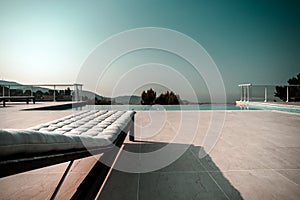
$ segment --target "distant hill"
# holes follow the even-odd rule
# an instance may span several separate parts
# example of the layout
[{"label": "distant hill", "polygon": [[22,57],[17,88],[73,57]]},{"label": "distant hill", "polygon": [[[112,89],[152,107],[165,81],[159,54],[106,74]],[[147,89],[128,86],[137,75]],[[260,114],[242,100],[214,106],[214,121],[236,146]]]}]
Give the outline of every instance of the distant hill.
[{"label": "distant hill", "polygon": [[0,85],[22,85],[16,82],[10,81],[0,80]]},{"label": "distant hill", "polygon": [[39,90],[43,92],[44,93],[49,91],[49,89],[48,88],[40,87],[34,87],[26,86],[16,82],[12,81],[10,81],[0,80],[0,85],[13,85],[9,88],[14,89],[16,89],[25,90],[23,91],[28,90],[33,90],[31,91],[35,92]]},{"label": "distant hill", "polygon": [[133,95],[131,96],[119,96],[112,99],[114,100],[116,104],[129,104],[140,105],[141,103],[141,98],[142,97]]},{"label": "distant hill", "polygon": [[89,98],[90,99],[96,98],[100,100],[110,100],[110,98],[101,96],[93,92],[85,90],[82,91],[82,96],[85,97]]}]

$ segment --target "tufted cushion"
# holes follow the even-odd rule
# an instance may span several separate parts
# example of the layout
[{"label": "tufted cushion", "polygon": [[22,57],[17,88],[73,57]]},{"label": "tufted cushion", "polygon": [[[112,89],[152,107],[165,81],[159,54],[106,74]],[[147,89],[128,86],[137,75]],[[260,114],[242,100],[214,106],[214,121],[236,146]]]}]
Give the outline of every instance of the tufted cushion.
[{"label": "tufted cushion", "polygon": [[27,129],[4,129],[0,130],[0,156],[7,156],[20,153],[41,153],[56,150],[66,150],[106,146],[111,144],[115,140],[131,119],[135,112],[133,111],[92,111],[84,111],[70,115],[66,117]]}]

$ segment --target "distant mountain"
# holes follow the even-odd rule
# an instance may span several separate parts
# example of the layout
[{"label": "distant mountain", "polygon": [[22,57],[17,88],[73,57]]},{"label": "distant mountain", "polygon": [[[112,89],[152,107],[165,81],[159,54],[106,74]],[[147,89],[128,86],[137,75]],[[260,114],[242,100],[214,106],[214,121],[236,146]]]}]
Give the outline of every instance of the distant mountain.
[{"label": "distant mountain", "polygon": [[89,98],[87,99],[92,99],[97,98],[99,100],[107,100],[111,98],[104,97],[97,94],[93,92],[85,90],[82,91],[82,96],[85,97]]},{"label": "distant mountain", "polygon": [[190,104],[192,103],[187,100],[183,100],[182,99],[181,104],[186,105]]},{"label": "distant mountain", "polygon": [[10,85],[10,89],[17,89],[25,91],[28,90],[32,90],[33,92],[37,92],[39,90],[43,92],[44,93],[49,91],[49,89],[47,88],[35,86],[34,87],[23,85],[19,83],[12,81],[10,81],[0,80],[0,85]]},{"label": "distant mountain", "polygon": [[129,104],[140,105],[141,103],[141,98],[142,97],[133,95],[131,96],[120,96],[113,98],[116,104]]},{"label": "distant mountain", "polygon": [[0,85],[22,85],[16,82],[10,81],[0,80]]}]

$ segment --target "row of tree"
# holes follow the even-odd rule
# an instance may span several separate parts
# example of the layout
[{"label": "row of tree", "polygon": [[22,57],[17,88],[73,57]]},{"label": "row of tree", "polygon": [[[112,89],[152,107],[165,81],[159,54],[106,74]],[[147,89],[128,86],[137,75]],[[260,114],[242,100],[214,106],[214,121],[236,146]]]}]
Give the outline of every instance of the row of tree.
[{"label": "row of tree", "polygon": [[168,91],[165,93],[160,94],[157,98],[156,96],[156,92],[151,88],[149,90],[145,91],[142,92],[141,99],[141,104],[144,105],[151,105],[155,104],[166,105],[176,105],[180,104],[180,99],[179,95],[175,95],[175,93],[171,91],[171,92]]},{"label": "row of tree", "polygon": [[[13,96],[31,96],[31,95],[35,96],[36,100],[53,100],[54,93],[55,91],[56,100],[68,100],[68,101],[72,100],[72,92],[70,88],[68,87],[67,89],[63,90],[55,90],[49,89],[48,91],[44,92],[40,90],[35,91],[37,92],[32,92],[31,90],[27,89],[24,90],[20,89],[10,89],[9,87],[5,86],[0,86],[0,96],[6,96],[8,95]],[[3,91],[4,91],[4,95],[3,95]]]},{"label": "row of tree", "polygon": [[[300,85],[300,73],[295,77],[290,78],[288,81],[287,81],[289,85],[294,85],[293,87],[289,87],[288,89],[289,95],[289,99],[287,100],[292,101],[299,102],[300,100],[300,86],[294,86],[296,85]],[[286,101],[287,99],[287,86],[276,86],[276,90],[274,95],[275,97],[279,97],[281,100]]]}]

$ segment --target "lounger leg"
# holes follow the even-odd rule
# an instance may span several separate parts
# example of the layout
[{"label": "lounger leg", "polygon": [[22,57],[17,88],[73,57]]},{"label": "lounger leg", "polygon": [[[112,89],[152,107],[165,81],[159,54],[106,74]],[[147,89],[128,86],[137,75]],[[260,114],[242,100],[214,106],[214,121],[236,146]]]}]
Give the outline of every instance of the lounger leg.
[{"label": "lounger leg", "polygon": [[129,135],[129,139],[130,141],[134,141],[135,140],[134,135],[134,116],[133,114],[130,126],[130,130],[128,131],[130,131]]},{"label": "lounger leg", "polygon": [[70,170],[72,165],[74,161],[73,159],[72,162],[71,160],[63,175],[61,179],[60,180],[60,181],[55,189],[55,190],[52,195],[50,199],[50,200],[54,200],[63,183]]},{"label": "lounger leg", "polygon": [[95,199],[107,176],[118,154],[126,136],[126,133],[122,132],[119,137],[119,140],[115,144],[117,148],[113,148],[111,151],[105,152],[95,164],[94,166],[89,173],[82,182],[75,193],[72,197],[71,200],[91,199]]}]

